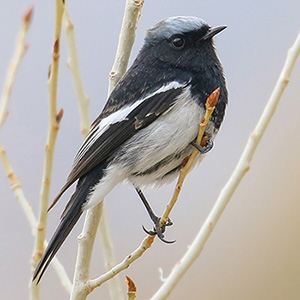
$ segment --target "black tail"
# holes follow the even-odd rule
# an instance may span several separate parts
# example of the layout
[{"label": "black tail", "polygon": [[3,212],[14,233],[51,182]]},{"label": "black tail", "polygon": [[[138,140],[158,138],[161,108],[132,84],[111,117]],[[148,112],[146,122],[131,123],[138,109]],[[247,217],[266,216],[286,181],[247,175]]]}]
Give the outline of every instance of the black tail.
[{"label": "black tail", "polygon": [[83,211],[82,209],[87,197],[94,187],[99,181],[103,175],[103,169],[105,168],[99,166],[95,168],[79,179],[76,189],[65,209],[58,227],[52,237],[46,249],[42,258],[37,266],[35,271],[33,275],[33,282],[38,276],[37,284],[38,284],[47,268],[52,260],[71,231],[79,219]]}]

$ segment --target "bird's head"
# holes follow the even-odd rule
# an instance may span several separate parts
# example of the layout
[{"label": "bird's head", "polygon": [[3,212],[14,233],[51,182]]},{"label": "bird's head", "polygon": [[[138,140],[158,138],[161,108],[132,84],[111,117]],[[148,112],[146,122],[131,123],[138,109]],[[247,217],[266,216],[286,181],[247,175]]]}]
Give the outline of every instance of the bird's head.
[{"label": "bird's head", "polygon": [[227,27],[225,26],[210,27],[206,22],[199,18],[188,16],[177,16],[168,18],[158,23],[147,31],[145,42],[145,47],[153,53],[153,55],[161,61],[183,69],[198,69],[209,64],[211,59],[212,63],[215,59],[215,53],[212,38]]}]

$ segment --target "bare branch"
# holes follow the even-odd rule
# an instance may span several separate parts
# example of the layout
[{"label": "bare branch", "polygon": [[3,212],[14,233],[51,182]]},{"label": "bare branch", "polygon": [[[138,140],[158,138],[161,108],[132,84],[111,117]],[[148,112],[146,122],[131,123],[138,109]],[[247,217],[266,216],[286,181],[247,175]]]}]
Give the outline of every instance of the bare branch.
[{"label": "bare branch", "polygon": [[[73,82],[77,96],[79,108],[79,112],[81,125],[81,131],[84,138],[86,137],[89,131],[90,125],[89,103],[89,99],[85,92],[83,82],[81,76],[78,57],[77,52],[74,31],[74,25],[71,19],[67,6],[65,9],[64,18],[65,29],[69,58],[68,65],[72,76]],[[102,208],[102,213],[99,225],[99,229],[101,241],[101,246],[103,250],[104,256],[104,264],[107,271],[116,264],[114,256],[113,246],[111,240],[109,233],[105,210],[104,205]],[[120,281],[118,277],[114,277],[109,283],[109,291],[112,299],[119,299],[123,297],[122,290]]]},{"label": "bare branch", "polygon": [[85,91],[82,79],[80,70],[76,44],[74,32],[74,25],[72,21],[68,10],[66,5],[64,13],[64,20],[65,34],[67,43],[67,47],[69,58],[67,63],[70,70],[78,102],[80,118],[81,127],[81,131],[84,138],[86,137],[89,132],[91,120],[90,119],[89,105],[90,101]]},{"label": "bare branch", "polygon": [[81,233],[78,238],[78,251],[76,263],[73,283],[73,287],[71,295],[71,300],[79,300],[86,299],[87,296],[91,291],[88,284],[87,285],[89,274],[90,268],[90,264],[94,242],[99,222],[101,216],[101,212],[103,205],[103,201],[92,210],[88,210],[83,229]]},{"label": "bare branch", "polygon": [[[5,150],[0,142],[0,155],[3,163],[4,169],[10,182],[11,188],[26,217],[29,223],[33,237],[36,237],[37,220],[33,212],[32,207],[27,200],[23,191],[22,186],[11,165],[9,161]],[[63,286],[66,290],[66,291],[70,293],[72,284],[65,271],[62,265],[57,258],[54,258],[52,266],[57,273],[61,281]],[[45,240],[44,247],[46,247],[48,243]]]},{"label": "bare branch", "polygon": [[29,223],[33,235],[35,235],[35,230],[37,225],[37,221],[35,217],[31,206],[26,199],[21,184],[12,167],[9,161],[5,150],[1,144],[0,142],[0,154],[2,161],[4,169],[9,180],[12,191],[21,207]]},{"label": "bare branch", "polygon": [[141,13],[142,8],[145,0],[127,0],[121,29],[119,37],[119,40],[114,64],[110,73],[110,77],[108,94],[112,93],[111,92],[124,74],[127,68],[130,55],[135,38],[135,33],[137,26]]},{"label": "bare branch", "polygon": [[[113,69],[110,75],[110,81],[109,94],[126,71],[129,57],[135,37],[135,32],[137,24],[144,1],[145,0],[127,0],[123,20],[117,53]],[[89,272],[90,265],[84,263],[85,259],[82,255],[83,252],[87,257],[91,255],[93,243],[88,243],[86,237],[79,244],[78,252],[74,277],[74,282],[72,294],[72,299],[80,300],[81,299],[86,299],[89,292],[89,288],[86,284],[81,275],[84,274],[84,279],[86,279]],[[86,217],[84,227],[81,235],[83,236],[88,232],[95,232],[93,227],[98,225],[94,220],[100,220],[101,215],[103,212],[103,202],[90,210]],[[119,287],[115,289],[116,293],[111,294],[112,299],[124,299],[119,286],[118,280],[114,280],[114,285]],[[103,222],[100,222],[100,230],[102,234],[108,230],[102,228]],[[80,273],[79,268],[84,268]],[[110,261],[110,265],[115,262]],[[93,239],[95,237],[89,237]],[[107,245],[111,245],[109,242]],[[88,249],[81,249],[86,248]]]},{"label": "bare branch", "polygon": [[12,92],[13,84],[15,80],[17,73],[19,67],[23,57],[27,50],[28,46],[25,41],[29,30],[33,14],[33,6],[30,6],[26,11],[23,16],[22,21],[22,26],[19,33],[16,41],[15,52],[13,56],[12,60],[9,66],[5,81],[4,88],[1,96],[0,103],[0,129],[5,121],[8,115],[8,105],[10,97]]},{"label": "bare branch", "polygon": [[[33,268],[35,267],[40,259],[44,251],[45,232],[47,220],[47,212],[49,200],[50,187],[53,164],[54,152],[57,134],[59,129],[60,121],[63,114],[63,109],[57,115],[57,88],[59,64],[60,46],[60,38],[62,23],[62,18],[64,10],[64,0],[56,0],[56,14],[55,18],[54,41],[52,55],[52,62],[50,66],[48,79],[49,97],[50,109],[48,135],[45,150],[45,158],[43,175],[41,192],[40,213],[37,231],[37,236],[32,259]],[[31,284],[32,297],[37,300],[37,290],[39,289],[39,285]]]},{"label": "bare branch", "polygon": [[[105,268],[106,271],[109,271],[112,267],[116,265],[116,261],[114,253],[114,249],[112,241],[110,235],[107,220],[105,208],[105,204],[103,201],[103,209],[100,220],[98,230],[100,238],[102,248],[103,252],[103,256]],[[114,276],[108,283],[109,287],[109,291],[110,297],[111,300],[116,300],[123,299],[123,292],[119,276]]]},{"label": "bare branch", "polygon": [[[3,92],[1,97],[0,108],[0,127],[2,126],[8,114],[8,110],[7,109],[13,86],[20,63],[28,47],[25,42],[32,18],[33,14],[33,6],[30,6],[26,11],[23,16],[21,29],[17,39],[15,52],[11,63],[10,64],[7,74]],[[0,155],[3,163],[4,169],[10,182],[11,188],[27,219],[29,223],[33,237],[36,237],[37,220],[36,219],[33,212],[32,207],[26,199],[22,186],[9,161],[5,150],[0,142]],[[65,289],[70,292],[71,288],[71,283],[63,267],[57,258],[54,258],[53,263],[53,267],[56,271]],[[32,298],[39,298],[39,288],[34,288],[31,290]],[[61,111],[56,117],[58,124],[63,114],[63,111]],[[43,241],[45,248],[47,245],[47,241]]]},{"label": "bare branch", "polygon": [[98,287],[111,278],[123,270],[127,268],[136,260],[144,254],[146,250],[150,248],[155,238],[155,236],[151,236],[149,235],[143,240],[139,247],[130,254],[119,264],[113,267],[111,270],[97,278],[92,280],[89,280],[87,283],[89,290],[91,291],[97,287]]}]

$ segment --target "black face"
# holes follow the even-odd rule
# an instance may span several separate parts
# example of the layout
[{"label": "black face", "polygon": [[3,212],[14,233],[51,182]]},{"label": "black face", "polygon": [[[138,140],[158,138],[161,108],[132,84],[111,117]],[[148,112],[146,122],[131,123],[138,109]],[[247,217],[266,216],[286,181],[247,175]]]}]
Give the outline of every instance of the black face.
[{"label": "black face", "polygon": [[183,34],[176,34],[172,36],[168,39],[164,39],[156,42],[149,47],[154,56],[162,62],[169,64],[173,67],[185,70],[200,72],[202,69],[215,62],[216,56],[212,41],[211,39],[204,40],[203,38],[208,31],[209,27],[202,27],[200,30]]}]

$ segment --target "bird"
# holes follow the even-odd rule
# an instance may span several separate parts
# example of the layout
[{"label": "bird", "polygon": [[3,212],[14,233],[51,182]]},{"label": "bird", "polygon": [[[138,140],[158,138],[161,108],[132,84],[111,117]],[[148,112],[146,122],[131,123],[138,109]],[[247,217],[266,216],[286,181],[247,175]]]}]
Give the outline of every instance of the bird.
[{"label": "bird", "polygon": [[[91,125],[90,131],[75,157],[71,171],[66,181],[49,209],[53,207],[67,189],[77,182],[75,190],[64,210],[57,228],[33,274],[33,279],[39,282],[50,263],[83,213],[101,202],[109,192],[122,182],[128,182],[134,186],[143,201],[154,224],[154,230],[149,234],[157,234],[163,241],[165,226],[161,228],[159,224],[159,218],[155,216],[141,189],[149,186],[159,187],[174,180],[178,175],[184,159],[190,155],[195,147],[200,151],[198,162],[202,160],[210,149],[223,121],[228,100],[228,93],[222,65],[217,55],[213,40],[214,36],[224,30],[226,26],[211,27],[202,19],[192,16],[175,16],[162,20],[146,31],[144,43],[133,63],[111,93],[101,113]],[[209,138],[207,145],[203,147],[195,143],[200,123],[204,116],[206,99],[217,88],[221,89],[218,102],[207,126],[205,133]]]}]

